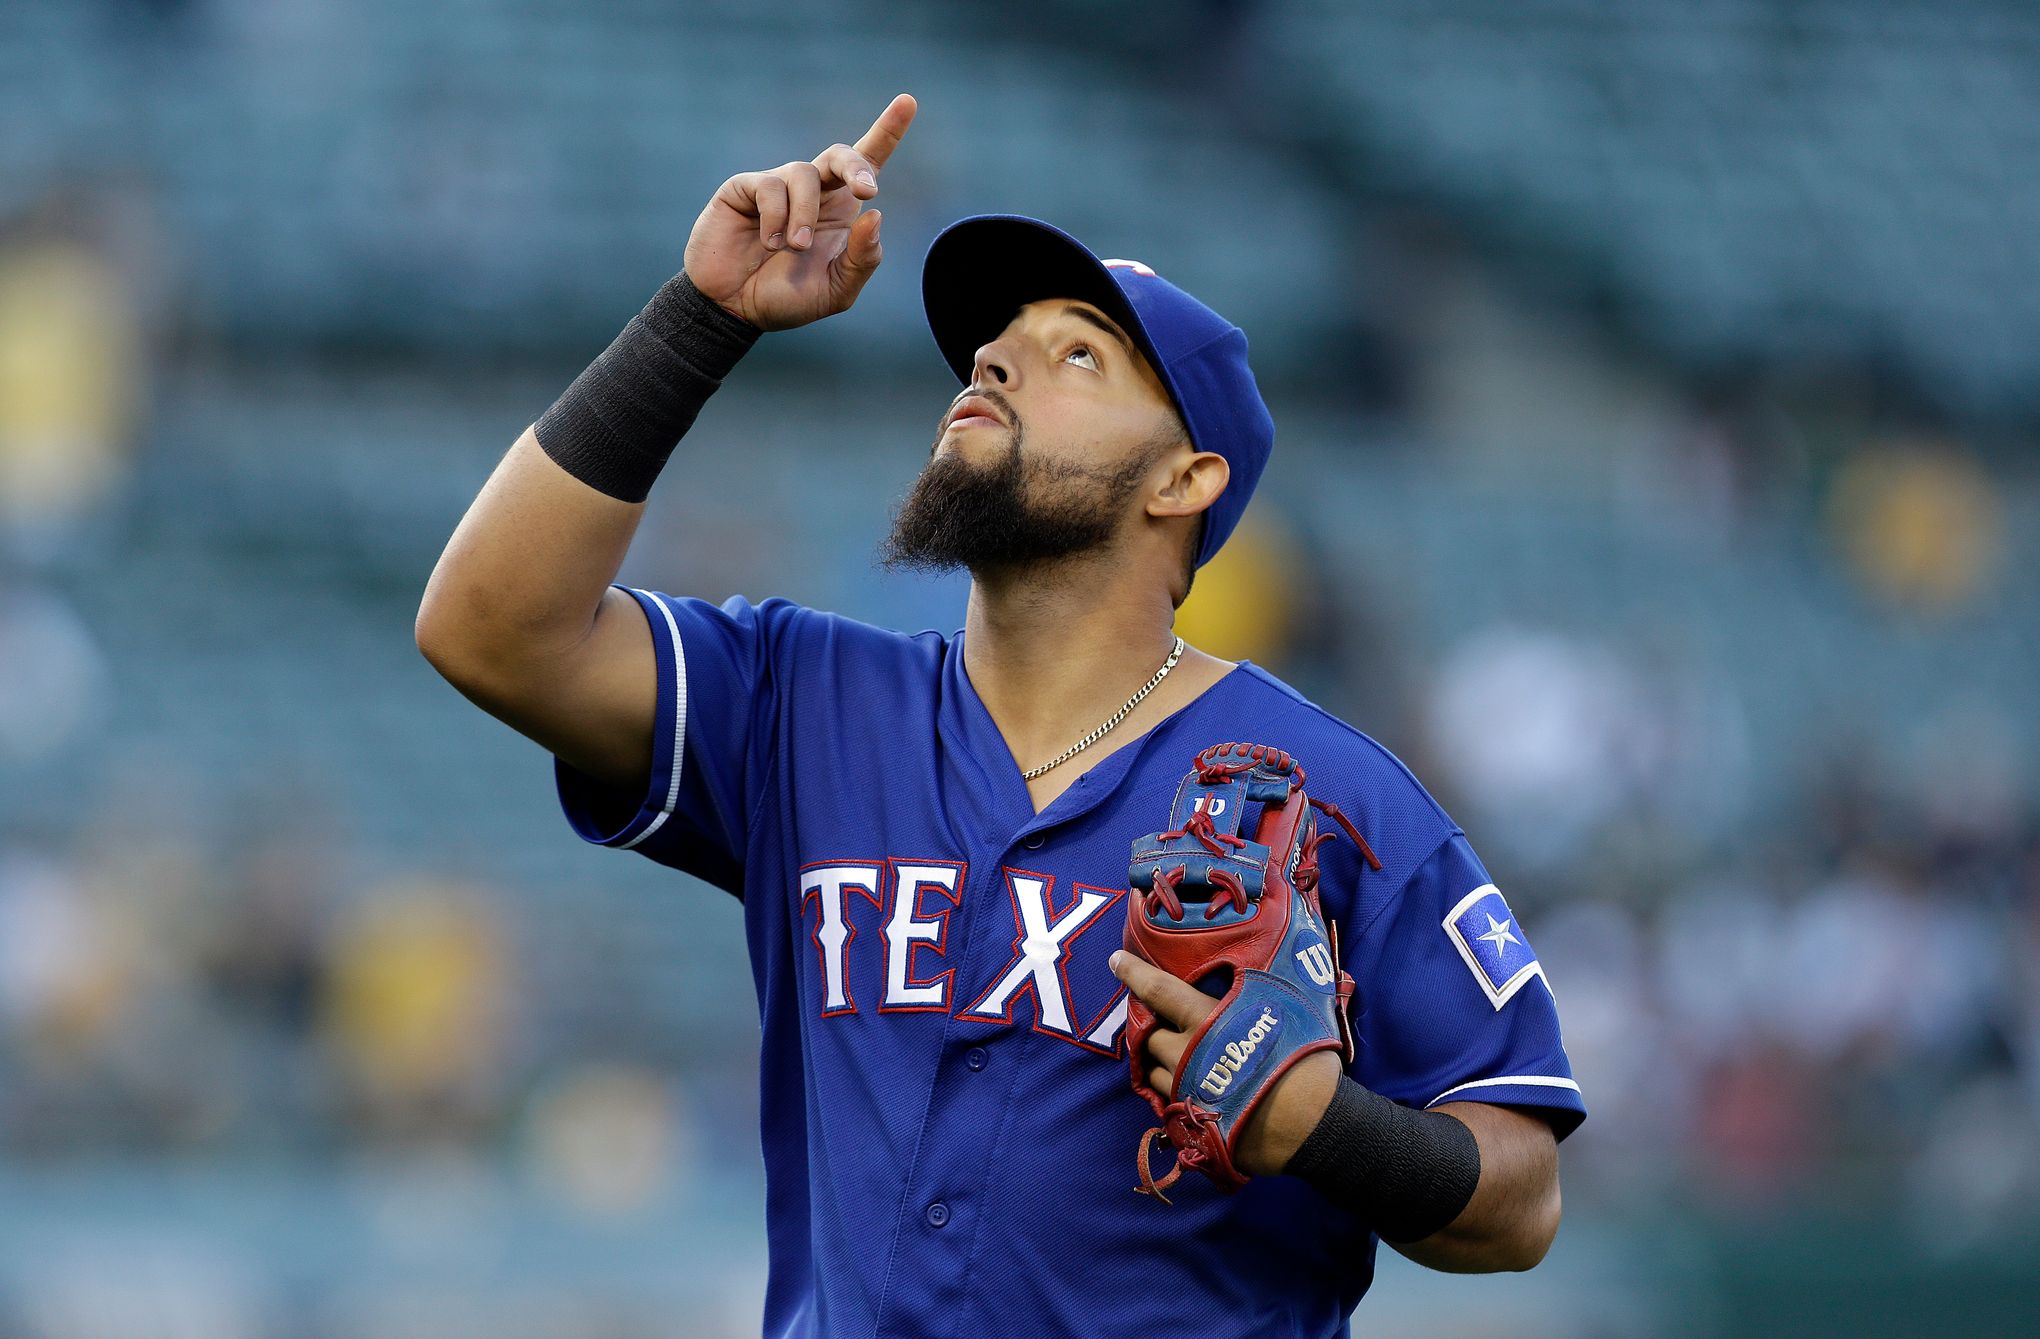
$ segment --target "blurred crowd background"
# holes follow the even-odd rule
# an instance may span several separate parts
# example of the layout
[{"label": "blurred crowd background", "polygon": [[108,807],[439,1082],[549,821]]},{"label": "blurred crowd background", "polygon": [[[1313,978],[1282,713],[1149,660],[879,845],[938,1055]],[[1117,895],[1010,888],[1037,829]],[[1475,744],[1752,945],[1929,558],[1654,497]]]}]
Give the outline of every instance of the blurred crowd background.
[{"label": "blurred crowd background", "polygon": [[443,686],[413,649],[410,619],[432,560],[493,461],[675,267],[693,217],[722,178],[853,139],[900,88],[923,110],[884,181],[888,264],[851,315],[763,343],[711,407],[661,484],[624,579],[681,593],[785,595],[905,629],[958,624],[963,583],[881,575],[868,559],[953,390],[918,313],[919,255],[949,219],[991,209],[1042,215],[1192,288],[1247,329],[1280,440],[1248,525],[1199,580],[1182,628],[1204,647],[1269,665],[1405,759],[1457,818],[1528,922],[1558,996],[1592,1119],[1564,1148],[1566,1227],[1534,1274],[1448,1280],[1386,1254],[1356,1333],[1541,1336],[2026,1334],[2040,1252],[2040,470],[2040,15],[2021,0],[1212,0],[1177,5],[786,0],[8,0],[0,6],[0,1335],[8,1339],[722,1337],[754,1333],[763,1283],[753,998],[736,906],[706,886],[576,841],[554,810],[548,760]]}]

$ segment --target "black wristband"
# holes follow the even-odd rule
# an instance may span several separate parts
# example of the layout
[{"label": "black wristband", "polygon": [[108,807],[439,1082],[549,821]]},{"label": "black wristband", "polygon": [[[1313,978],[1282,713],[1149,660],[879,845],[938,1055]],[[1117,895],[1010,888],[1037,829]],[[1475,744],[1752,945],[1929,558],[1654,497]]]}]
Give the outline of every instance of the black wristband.
[{"label": "black wristband", "polygon": [[1479,1181],[1481,1161],[1477,1142],[1468,1126],[1449,1114],[1415,1110],[1399,1105],[1343,1075],[1324,1117],[1283,1169],[1312,1185],[1331,1202],[1353,1213],[1385,1240],[1405,1243],[1425,1238],[1453,1221],[1470,1201]]},{"label": "black wristband", "polygon": [[535,428],[540,448],[568,473],[609,496],[632,503],[644,501],[664,463],[721,381],[763,332],[702,294],[683,271],[670,280],[538,421]]}]

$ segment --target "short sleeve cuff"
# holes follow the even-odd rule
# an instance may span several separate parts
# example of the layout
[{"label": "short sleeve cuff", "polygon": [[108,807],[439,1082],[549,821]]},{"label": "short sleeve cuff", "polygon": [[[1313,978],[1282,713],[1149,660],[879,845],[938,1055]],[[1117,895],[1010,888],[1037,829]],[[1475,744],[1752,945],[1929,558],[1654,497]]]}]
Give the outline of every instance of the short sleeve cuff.
[{"label": "short sleeve cuff", "polygon": [[1427,1108],[1454,1101],[1471,1101],[1501,1105],[1546,1108],[1541,1114],[1551,1123],[1558,1138],[1562,1140],[1583,1122],[1586,1113],[1579,1084],[1570,1077],[1521,1074],[1469,1080],[1450,1087],[1423,1104]]},{"label": "short sleeve cuff", "polygon": [[633,849],[671,821],[679,800],[686,727],[686,667],[679,632],[670,609],[652,594],[639,589],[617,586],[636,600],[647,620],[654,641],[657,672],[657,709],[653,735],[652,763],[645,793],[638,797],[598,781],[555,758],[555,777],[560,803],[570,826],[586,842],[619,849]]}]

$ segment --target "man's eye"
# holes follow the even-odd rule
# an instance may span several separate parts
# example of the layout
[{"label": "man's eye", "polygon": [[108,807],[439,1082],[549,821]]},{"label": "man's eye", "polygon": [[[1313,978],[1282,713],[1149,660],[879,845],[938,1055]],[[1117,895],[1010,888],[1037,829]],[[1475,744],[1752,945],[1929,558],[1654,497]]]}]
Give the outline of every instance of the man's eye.
[{"label": "man's eye", "polygon": [[1066,360],[1080,356],[1089,360],[1091,366],[1095,369],[1097,365],[1096,355],[1086,346],[1077,346],[1066,356]]}]

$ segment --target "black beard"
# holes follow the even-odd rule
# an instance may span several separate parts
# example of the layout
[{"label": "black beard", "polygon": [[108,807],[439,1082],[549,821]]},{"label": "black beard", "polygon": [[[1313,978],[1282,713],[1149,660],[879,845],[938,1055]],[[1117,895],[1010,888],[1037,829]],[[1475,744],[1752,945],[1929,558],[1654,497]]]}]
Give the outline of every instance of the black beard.
[{"label": "black beard", "polygon": [[1123,512],[1167,442],[1161,442],[1115,469],[1097,469],[1023,454],[1023,433],[1010,429],[1008,448],[993,464],[973,464],[958,453],[934,456],[900,504],[879,556],[884,567],[938,573],[962,568],[973,572],[1011,570],[1072,557],[1103,548],[1114,539]]}]

